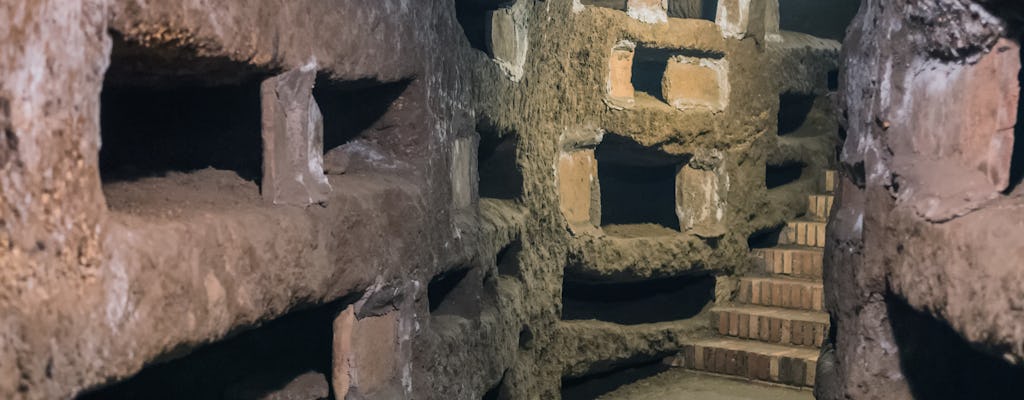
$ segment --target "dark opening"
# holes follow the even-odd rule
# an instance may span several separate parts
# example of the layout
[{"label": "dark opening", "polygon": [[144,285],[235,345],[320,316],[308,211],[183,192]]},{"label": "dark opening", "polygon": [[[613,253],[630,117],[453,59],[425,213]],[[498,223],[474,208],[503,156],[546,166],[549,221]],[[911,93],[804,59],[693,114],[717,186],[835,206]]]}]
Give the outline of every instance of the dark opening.
[{"label": "dark opening", "polygon": [[641,92],[661,101],[665,101],[662,91],[662,83],[669,59],[674,56],[681,56],[701,58],[721,58],[724,54],[683,49],[675,49],[651,47],[639,43],[634,50],[634,61],[631,72],[631,82],[636,92]]},{"label": "dark opening", "polygon": [[854,1],[790,0],[779,0],[780,30],[800,32],[823,38],[833,39],[841,42],[845,35],[846,30],[859,8],[860,2]]},{"label": "dark opening", "polygon": [[508,400],[512,399],[505,384],[506,379],[508,372],[507,370],[502,376],[501,380],[487,391],[482,398],[482,400]]},{"label": "dark opening", "polygon": [[581,0],[580,3],[586,5],[607,8],[623,11],[627,11],[627,0]]},{"label": "dark opening", "polygon": [[701,14],[700,18],[712,21],[716,21],[719,0],[701,0]]},{"label": "dark opening", "polygon": [[115,34],[110,65],[105,77],[101,97],[101,127],[100,174],[105,183],[165,175],[169,172],[187,172],[211,167],[235,172],[245,180],[258,181],[261,176],[262,153],[260,83],[269,74],[265,71],[256,71],[249,65],[220,58],[201,58],[182,48],[149,47],[127,42]]},{"label": "dark opening", "polygon": [[669,17],[676,18],[708,19],[713,20],[715,19],[717,4],[717,0],[668,0],[668,13]]},{"label": "dark opening", "polygon": [[899,351],[901,368],[915,399],[989,399],[1018,398],[1024,390],[1024,367],[1012,365],[1000,358],[980,351],[967,342],[947,324],[925,313],[916,311],[901,299],[889,295],[887,299],[889,319]]},{"label": "dark opening", "polygon": [[680,167],[689,157],[671,155],[657,150],[645,147],[625,137],[609,134],[597,148],[595,154],[598,165],[598,176],[600,184],[602,226],[622,224],[653,224],[679,231],[679,222],[676,213],[676,175]]},{"label": "dark opening", "polygon": [[838,90],[839,84],[839,70],[829,70],[827,78],[827,85],[829,91],[834,91]]},{"label": "dark opening", "polygon": [[321,73],[312,92],[323,115],[324,137],[324,153],[348,143],[357,138],[368,136],[368,131],[374,128],[387,129],[378,124],[391,109],[394,102],[399,99],[412,82],[408,80],[384,83],[376,81],[333,81]]},{"label": "dark opening", "polygon": [[798,181],[801,177],[806,166],[804,164],[794,162],[776,166],[770,165],[766,166],[766,186],[769,190],[776,188]]},{"label": "dark opening", "polygon": [[518,341],[520,349],[524,349],[524,350],[532,348],[533,346],[534,335],[531,329],[527,325],[523,325],[520,331],[519,336],[519,341]]},{"label": "dark opening", "polygon": [[612,366],[608,371],[577,378],[563,378],[561,385],[561,399],[566,400],[591,400],[614,391],[619,388],[659,374],[668,370],[670,366],[662,363],[661,359],[670,354],[665,354],[639,361],[626,361]]},{"label": "dark opening", "polygon": [[491,13],[496,9],[507,6],[514,2],[513,0],[456,0],[456,18],[460,25],[471,47],[478,50],[489,54],[488,47],[488,40],[490,20]]},{"label": "dark opening", "polygon": [[782,136],[784,135],[798,133],[812,134],[815,132],[802,132],[807,125],[808,120],[815,104],[815,96],[803,94],[785,93],[780,96],[780,109],[778,115],[778,135]]},{"label": "dark opening", "polygon": [[784,224],[772,227],[756,231],[748,237],[748,248],[753,249],[774,247],[778,245],[781,234],[787,225]]},{"label": "dark opening", "polygon": [[[1024,97],[1020,97],[1018,105],[1017,121],[1014,130],[1014,139],[1013,152],[1011,157],[1010,174],[1009,183],[1004,193],[1010,193],[1014,191],[1024,179]],[[1019,73],[1018,79],[1021,84],[1021,96],[1024,96],[1024,68]],[[1024,63],[1024,52],[1021,52],[1021,59]]]},{"label": "dark opening", "polygon": [[496,259],[496,264],[500,275],[522,277],[521,266],[519,258],[522,246],[521,240],[517,239],[503,248],[498,253]]},{"label": "dark opening", "polygon": [[78,396],[79,400],[192,399],[216,399],[237,400],[263,398],[272,394],[297,393],[317,393],[329,397],[332,356],[333,322],[338,313],[357,297],[350,298],[314,308],[291,313],[257,328],[200,348],[182,358],[149,366],[128,380]]},{"label": "dark opening", "polygon": [[602,283],[574,282],[569,276],[563,281],[562,300],[563,305],[562,320],[596,320],[627,325],[632,325],[690,319],[699,314],[706,306],[714,301],[715,278],[711,276],[690,276],[621,283]]},{"label": "dark opening", "polygon": [[428,293],[429,309],[432,314],[439,315],[447,315],[452,314],[463,315],[476,299],[472,296],[470,280],[466,279],[470,272],[471,268],[460,268],[442,273],[434,277],[428,285]]},{"label": "dark opening", "polygon": [[523,176],[516,162],[518,136],[509,132],[499,133],[497,129],[487,128],[482,124],[478,128],[480,139],[478,153],[479,197],[484,198],[509,199],[517,198],[522,195]]}]

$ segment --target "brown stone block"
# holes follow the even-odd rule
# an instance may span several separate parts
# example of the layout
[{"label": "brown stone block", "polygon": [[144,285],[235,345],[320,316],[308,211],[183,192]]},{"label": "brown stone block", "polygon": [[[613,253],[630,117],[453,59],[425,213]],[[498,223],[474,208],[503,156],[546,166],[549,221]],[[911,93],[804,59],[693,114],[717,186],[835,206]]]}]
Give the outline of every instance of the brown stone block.
[{"label": "brown stone block", "polygon": [[673,56],[667,63],[662,84],[662,94],[667,102],[675,108],[683,110],[695,108],[707,108],[713,110],[723,110],[728,102],[729,85],[725,76],[728,70],[727,63],[723,60],[715,60],[678,56]]},{"label": "brown stone block", "polygon": [[634,102],[635,90],[632,84],[632,70],[634,61],[635,45],[627,41],[621,42],[612,49],[609,61],[608,96],[610,101],[617,105],[626,107],[631,106]]},{"label": "brown stone block", "polygon": [[758,338],[762,341],[768,341],[771,339],[773,330],[770,318],[762,316],[758,317],[759,330],[759,334]]},{"label": "brown stone block", "polygon": [[591,184],[597,177],[597,163],[592,149],[561,153],[558,162],[558,182],[560,209],[563,215],[570,224],[591,224]]},{"label": "brown stone block", "polygon": [[730,336],[737,336],[739,329],[739,314],[735,312],[728,313],[729,319],[728,323],[729,327],[728,331]]},{"label": "brown stone block", "polygon": [[739,316],[739,324],[738,333],[739,337],[746,338],[750,338],[749,334],[750,316],[747,314],[743,314]]}]

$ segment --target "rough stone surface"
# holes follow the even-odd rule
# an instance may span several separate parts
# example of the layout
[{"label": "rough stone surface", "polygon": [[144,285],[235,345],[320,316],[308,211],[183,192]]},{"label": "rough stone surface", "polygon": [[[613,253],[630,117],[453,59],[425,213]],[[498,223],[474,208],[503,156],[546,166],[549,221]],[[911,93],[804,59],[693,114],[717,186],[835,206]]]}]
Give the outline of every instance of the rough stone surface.
[{"label": "rough stone surface", "polygon": [[[1019,258],[1019,247],[1011,239],[1020,233],[1018,174],[1020,94],[1019,5],[1012,2],[956,0],[892,2],[864,1],[847,37],[839,96],[846,137],[840,152],[841,181],[826,244],[825,279],[826,304],[837,328],[819,366],[818,399],[916,398],[997,398],[1018,396],[1024,341],[1018,324],[1022,289],[1019,270],[1006,261]],[[947,348],[942,354],[924,357],[925,348]]]},{"label": "rough stone surface", "polygon": [[326,201],[331,189],[323,170],[323,117],[312,93],[316,73],[312,68],[295,70],[267,79],[261,84],[261,93],[264,154],[263,176],[261,192],[265,199],[275,204],[296,205],[302,206]]},{"label": "rough stone surface", "polygon": [[[652,25],[629,16],[626,6],[600,7],[606,1],[208,0],[153,2],[138,0],[38,1],[0,3],[0,71],[0,398],[161,398],[151,380],[172,384],[195,367],[242,372],[233,353],[206,364],[208,350],[253,335],[306,310],[329,315],[270,343],[312,343],[336,348],[310,351],[324,359],[295,361],[294,370],[331,374],[335,393],[369,398],[478,399],[491,392],[510,398],[558,398],[563,379],[581,378],[672,354],[710,333],[710,313],[702,303],[685,319],[635,325],[562,320],[564,288],[576,283],[649,284],[658,279],[699,278],[719,283],[700,300],[725,299],[739,275],[755,270],[748,240],[807,211],[807,195],[830,162],[835,130],[828,118],[814,119],[816,135],[776,136],[780,93],[794,92],[826,101],[828,74],[837,67],[838,43],[787,31],[773,41],[727,36],[712,20],[673,18]],[[257,170],[262,166],[258,88],[265,79],[304,68],[315,71],[314,97],[323,118],[327,181],[334,190],[310,207],[277,207],[261,198],[259,176],[209,163],[115,179],[104,170],[104,153],[138,140],[154,151],[183,138],[201,138],[215,161],[236,157]],[[224,91],[253,112],[227,113],[232,123],[203,130],[210,121],[162,136],[143,131],[108,136],[128,114],[109,99],[120,90],[173,102],[181,95]],[[669,171],[660,188],[669,222],[603,223],[604,209],[601,148],[621,137],[634,145],[618,155],[630,165]],[[680,52],[729,61],[730,94],[719,110],[674,108],[660,91],[665,66],[610,51],[625,40],[641,44],[662,60]],[[676,228],[674,169],[691,160],[706,163],[720,154],[721,164],[693,166],[718,173],[720,198],[729,199],[713,235]],[[505,167],[522,175],[521,188],[508,198],[478,198],[483,137],[517,137],[514,161]],[[769,191],[766,166],[805,165],[797,181]],[[285,115],[289,142],[312,145],[288,119],[309,123],[315,108]],[[589,183],[581,192],[561,189],[562,182]],[[632,107],[615,106],[608,98],[633,98]],[[212,394],[238,382],[211,381]],[[560,164],[565,154],[579,154],[564,171]],[[952,54],[947,46],[931,46],[929,54]],[[651,199],[623,189],[638,205]],[[175,160],[195,155],[184,151],[165,156]],[[306,83],[289,87],[304,95]],[[613,74],[623,86],[609,87]]]}]

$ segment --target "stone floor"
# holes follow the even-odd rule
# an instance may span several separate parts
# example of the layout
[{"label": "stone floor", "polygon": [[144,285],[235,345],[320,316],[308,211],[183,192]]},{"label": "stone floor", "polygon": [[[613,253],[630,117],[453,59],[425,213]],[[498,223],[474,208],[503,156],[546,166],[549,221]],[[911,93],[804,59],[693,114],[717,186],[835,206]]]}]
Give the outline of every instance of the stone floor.
[{"label": "stone floor", "polygon": [[601,397],[602,400],[792,400],[814,400],[813,393],[808,389],[797,389],[770,385],[679,369],[672,369],[655,376],[624,386]]}]

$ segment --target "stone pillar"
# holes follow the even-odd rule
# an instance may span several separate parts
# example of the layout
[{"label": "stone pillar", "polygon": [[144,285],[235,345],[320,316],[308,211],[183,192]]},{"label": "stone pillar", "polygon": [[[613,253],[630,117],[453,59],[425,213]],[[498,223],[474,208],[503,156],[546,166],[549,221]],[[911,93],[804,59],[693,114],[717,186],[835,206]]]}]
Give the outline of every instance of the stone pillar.
[{"label": "stone pillar", "polygon": [[386,398],[391,399],[405,398],[399,377],[399,359],[400,347],[398,341],[398,312],[394,311],[380,316],[367,316],[357,318],[354,306],[349,306],[337,316],[334,322],[332,368],[332,376],[331,383],[337,399],[353,398],[360,399]]},{"label": "stone pillar", "polygon": [[631,17],[646,23],[663,23],[668,21],[668,16],[667,12],[668,8],[667,0],[627,0],[627,14]]},{"label": "stone pillar", "polygon": [[263,169],[262,194],[265,200],[277,204],[295,205],[302,206],[326,201],[332,189],[323,171],[323,119],[318,106],[312,95],[316,74],[316,69],[303,67],[265,80],[261,86],[263,154]]},{"label": "stone pillar", "polygon": [[451,167],[452,200],[455,207],[460,209],[468,207],[472,204],[473,198],[472,183],[475,179],[472,175],[474,158],[473,156],[474,140],[471,138],[456,138],[453,145]]},{"label": "stone pillar", "polygon": [[606,87],[607,93],[606,103],[613,108],[620,109],[629,108],[633,106],[635,102],[635,90],[632,84],[632,71],[635,53],[635,43],[627,40],[622,40],[613,47],[609,60],[609,74]]},{"label": "stone pillar", "polygon": [[574,151],[563,152],[560,156],[558,162],[558,187],[560,206],[560,210],[570,225],[577,226],[591,226],[599,223],[600,205],[598,195],[599,191],[598,186],[597,163],[593,149],[579,149]]},{"label": "stone pillar", "polygon": [[523,76],[523,69],[529,49],[528,25],[529,11],[528,4],[533,2],[519,1],[509,7],[501,8],[492,12],[488,35],[488,43],[491,56],[508,75],[512,81],[518,82]]},{"label": "stone pillar", "polygon": [[675,108],[682,110],[697,108],[706,108],[716,111],[724,110],[728,104],[730,89],[728,77],[728,64],[726,60],[673,56],[668,61],[662,84],[662,92],[666,101]]},{"label": "stone pillar", "polygon": [[753,37],[770,40],[779,38],[779,0],[720,0],[716,18],[716,22],[720,27],[724,36],[739,39],[747,37]]},{"label": "stone pillar", "polygon": [[708,161],[693,160],[688,164],[681,167],[676,179],[676,212],[680,222],[680,229],[684,232],[692,232],[703,237],[718,237],[725,233],[725,220],[727,204],[726,199],[730,183],[730,179],[722,163],[721,156],[716,155]]}]

